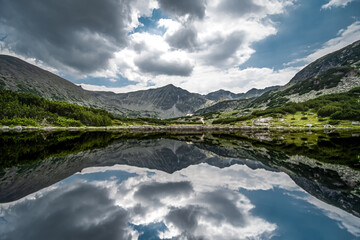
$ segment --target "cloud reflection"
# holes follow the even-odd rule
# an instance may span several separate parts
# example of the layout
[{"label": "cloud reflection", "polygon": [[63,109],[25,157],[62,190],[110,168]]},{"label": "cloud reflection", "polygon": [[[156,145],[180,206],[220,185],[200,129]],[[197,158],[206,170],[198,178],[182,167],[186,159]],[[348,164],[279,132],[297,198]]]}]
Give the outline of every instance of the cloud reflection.
[{"label": "cloud reflection", "polygon": [[0,228],[2,233],[1,239],[51,239],[55,240],[59,239],[85,239],[89,240],[96,239],[131,239],[137,235],[128,225],[128,213],[124,210],[114,204],[114,200],[109,198],[109,194],[107,189],[98,187],[84,182],[78,182],[67,186],[60,187],[43,195],[43,196],[34,200],[23,201],[10,207],[3,216],[10,224],[2,224]]},{"label": "cloud reflection", "polygon": [[[265,219],[253,211],[256,207],[241,190],[252,191],[268,191],[275,188],[281,189],[287,192],[299,192],[306,194],[285,173],[267,171],[263,169],[253,170],[243,165],[235,165],[222,169],[204,164],[191,166],[171,174],[160,171],[128,166],[116,166],[104,168],[90,168],[72,178],[74,181],[63,181],[39,193],[34,197],[29,197],[7,205],[0,206],[1,213],[0,217],[5,221],[0,221],[0,239],[135,239],[150,232],[152,237],[163,239],[268,239],[278,234],[279,226],[275,223]],[[106,179],[98,177],[99,172],[120,171],[126,172],[128,177],[120,180],[112,174]],[[359,229],[360,227],[353,223],[352,228]],[[348,215],[344,212],[342,216],[345,220]]]}]

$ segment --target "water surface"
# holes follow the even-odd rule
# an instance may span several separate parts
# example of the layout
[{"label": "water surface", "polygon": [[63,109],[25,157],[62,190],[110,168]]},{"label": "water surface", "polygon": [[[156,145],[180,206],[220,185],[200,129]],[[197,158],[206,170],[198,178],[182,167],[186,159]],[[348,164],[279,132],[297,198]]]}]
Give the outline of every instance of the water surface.
[{"label": "water surface", "polygon": [[[344,136],[323,134],[283,134],[279,137],[268,133],[250,133],[246,136],[221,134],[178,135],[99,133],[30,133],[22,135],[7,133],[1,136],[2,146],[13,150],[4,159],[0,182],[0,239],[7,239],[356,239],[360,239],[359,196],[359,186],[360,180],[356,156],[360,153],[358,136],[353,134]],[[351,158],[340,164],[339,152]],[[322,154],[317,160],[315,151],[320,148]],[[331,146],[336,147],[332,152],[325,146]],[[38,146],[39,151],[26,148]]]}]

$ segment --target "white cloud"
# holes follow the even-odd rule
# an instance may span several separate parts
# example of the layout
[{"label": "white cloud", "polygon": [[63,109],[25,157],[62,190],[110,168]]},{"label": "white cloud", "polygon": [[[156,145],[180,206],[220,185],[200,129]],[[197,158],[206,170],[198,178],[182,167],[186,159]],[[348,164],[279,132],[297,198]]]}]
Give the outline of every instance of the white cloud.
[{"label": "white cloud", "polygon": [[[145,89],[150,86],[159,87],[170,83],[193,92],[207,93],[222,88],[238,92],[244,92],[254,87],[261,88],[272,85],[285,84],[295,74],[294,69],[286,69],[277,71],[267,68],[252,68],[240,70],[239,66],[249,60],[251,56],[256,51],[252,48],[253,44],[277,33],[277,25],[268,18],[272,15],[286,13],[287,8],[293,5],[296,0],[253,0],[239,1],[229,0],[223,1],[217,0],[209,1],[203,6],[206,1],[197,1],[196,9],[191,9],[193,2],[189,1],[181,12],[174,12],[171,4],[179,5],[176,1],[163,4],[173,16],[169,19],[160,19],[157,23],[159,28],[166,29],[163,35],[151,31],[147,32],[131,32],[142,23],[137,19],[141,16],[151,16],[152,10],[160,6],[157,1],[150,1],[139,0],[135,1],[129,1],[130,11],[126,26],[127,32],[126,45],[112,53],[105,67],[96,67],[92,73],[81,73],[65,66],[61,70],[77,79],[92,77],[103,77],[116,80],[118,74],[138,84],[117,88],[110,88],[86,84],[82,84],[83,88],[90,90],[105,90],[123,92]],[[191,17],[187,12],[194,14],[198,17]]]},{"label": "white cloud", "polygon": [[[245,69],[233,68],[225,70],[219,70],[213,67],[195,67],[190,78],[178,77],[159,76],[152,80],[144,78],[144,80],[140,80],[139,84],[124,86],[126,87],[113,88],[102,86],[86,84],[80,84],[84,89],[94,91],[112,91],[117,93],[121,93],[146,89],[150,88],[149,87],[148,83],[152,83],[152,87],[161,87],[171,83],[184,89],[194,92],[205,94],[211,91],[215,91],[219,89],[223,89],[238,93],[247,91],[252,88],[263,88],[276,85],[285,85],[302,67],[289,67],[284,69],[278,70],[267,68],[247,68]],[[142,77],[138,75],[139,79]],[[131,73],[135,75],[137,73]]]},{"label": "white cloud", "polygon": [[[138,225],[147,226],[154,223],[164,223],[167,230],[158,230],[159,238],[174,238],[186,233],[183,237],[191,237],[209,239],[238,239],[240,235],[242,239],[269,239],[277,233],[278,225],[256,215],[253,210],[255,207],[249,198],[242,194],[242,190],[255,191],[265,191],[273,189],[282,189],[288,195],[309,203],[337,222],[350,233],[358,237],[360,233],[360,226],[356,217],[338,208],[328,205],[309,195],[294,183],[288,175],[282,172],[273,172],[262,169],[253,170],[244,165],[234,165],[222,169],[205,164],[191,166],[170,174],[157,170],[121,165],[117,165],[110,167],[98,167],[88,168],[74,175],[76,180],[58,183],[37,193],[10,204],[1,205],[1,215],[10,225],[14,219],[7,213],[17,209],[22,209],[18,214],[30,215],[20,206],[36,206],[36,202],[47,202],[45,207],[37,206],[37,210],[48,213],[49,219],[54,211],[47,211],[46,206],[52,206],[53,197],[48,200],[48,196],[56,196],[56,199],[63,199],[63,196],[70,192],[78,198],[76,202],[87,203],[81,199],[82,194],[76,194],[77,189],[84,189],[84,186],[90,190],[97,192],[102,195],[96,197],[109,205],[105,209],[122,211],[122,214],[131,225]],[[122,181],[111,175],[104,179],[92,178],[91,174],[105,173],[109,171],[123,173],[130,173],[130,177]],[[134,236],[141,234],[132,229],[125,229]],[[100,224],[107,221],[106,216],[102,217]],[[84,214],[83,219],[86,223],[88,215]],[[95,205],[93,211],[98,210]],[[37,220],[41,218],[41,214]],[[6,226],[1,230],[5,230]]]},{"label": "white cloud", "polygon": [[[137,82],[137,84],[119,88],[108,88],[101,86],[82,84],[83,88],[90,90],[106,90],[118,92],[125,92],[146,89],[150,86],[161,87],[170,83],[193,92],[206,93],[223,88],[238,92],[244,92],[254,87],[261,88],[269,86],[287,83],[295,73],[295,69],[287,69],[276,71],[266,68],[257,69],[253,68],[240,70],[239,66],[248,60],[255,51],[251,48],[252,44],[277,33],[276,24],[270,21],[267,17],[274,14],[283,14],[295,1],[274,0],[270,1],[259,0],[255,1],[248,0],[246,6],[251,14],[229,15],[226,8],[224,14],[219,14],[221,5],[228,4],[243,4],[237,1],[229,0],[227,1],[209,1],[206,6],[204,18],[175,17],[171,19],[162,19],[158,20],[158,26],[165,29],[165,33],[161,35],[152,34],[148,32],[134,33],[129,35],[129,45],[122,50],[115,53],[115,57],[111,60],[107,72],[97,72],[96,76],[102,75],[114,78],[118,73],[132,81]],[[180,37],[182,42],[178,41]]]},{"label": "white cloud", "polygon": [[328,3],[323,5],[322,8],[322,9],[326,9],[334,7],[344,7],[349,3],[355,0],[330,0]]}]

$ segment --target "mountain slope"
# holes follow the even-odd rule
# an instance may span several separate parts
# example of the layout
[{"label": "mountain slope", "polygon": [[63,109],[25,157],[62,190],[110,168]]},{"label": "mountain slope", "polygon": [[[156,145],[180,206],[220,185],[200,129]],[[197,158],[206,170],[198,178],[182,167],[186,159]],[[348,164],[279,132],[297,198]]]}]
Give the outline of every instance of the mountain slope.
[{"label": "mountain slope", "polygon": [[199,94],[192,93],[177,87],[170,85],[160,88],[134,92],[117,94],[110,92],[94,92],[85,90],[78,86],[58,76],[12,56],[0,55],[0,88],[23,92],[29,92],[41,97],[53,100],[58,100],[90,107],[104,109],[116,115],[132,117],[156,117],[165,118],[181,116],[191,113],[203,106],[208,100]]},{"label": "mountain slope", "polygon": [[94,93],[98,98],[113,104],[118,104],[128,109],[136,111],[149,111],[147,117],[158,117],[163,118],[181,116],[192,113],[208,102],[206,101],[208,100],[199,94],[189,92],[185,90],[170,84],[166,86],[159,88],[126,93],[117,94],[109,92],[106,93],[102,92],[96,92]]},{"label": "mountain slope", "polygon": [[354,65],[352,64],[359,65],[360,63],[360,40],[353,43],[339,50],[332,53],[326,55],[318,59],[312,63],[308,65],[294,76],[290,81],[290,84],[300,82],[316,76],[331,69],[336,67],[347,66]]},{"label": "mountain slope", "polygon": [[221,89],[217,91],[209,93],[210,94],[205,95],[205,98],[215,101],[224,100],[232,100],[242,98],[249,98],[261,96],[263,94],[269,91],[278,89],[281,86],[272,86],[263,89],[259,89],[253,88],[248,91],[245,93],[240,93],[236,94],[229,91],[228,91]]},{"label": "mountain slope", "polygon": [[268,107],[280,106],[286,102],[303,102],[317,97],[323,95],[346,92],[356,87],[360,87],[360,40],[339,50],[329,54],[319,59],[308,65],[293,77],[288,84],[277,90],[266,93],[253,101],[252,105],[253,107],[257,106]]}]

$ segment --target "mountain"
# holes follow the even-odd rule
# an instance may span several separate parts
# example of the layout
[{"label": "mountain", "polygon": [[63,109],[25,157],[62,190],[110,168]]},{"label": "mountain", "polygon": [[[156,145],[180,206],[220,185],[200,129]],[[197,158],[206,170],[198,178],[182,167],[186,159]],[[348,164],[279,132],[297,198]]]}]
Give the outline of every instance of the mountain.
[{"label": "mountain", "polygon": [[[308,149],[315,147],[305,144],[300,146],[284,144],[283,136],[287,138],[292,138],[297,135],[286,134],[281,137],[280,143],[268,144],[261,139],[262,134],[250,131],[241,134],[240,136],[228,134],[207,134],[205,138],[201,136],[179,135],[133,135],[124,133],[98,132],[71,132],[66,134],[58,132],[37,133],[39,132],[26,133],[26,137],[19,138],[13,133],[0,138],[0,150],[4,150],[3,159],[8,159],[15,154],[19,161],[35,157],[35,161],[30,164],[15,166],[0,171],[0,202],[14,201],[47,187],[89,167],[101,167],[119,165],[135,166],[141,168],[154,169],[169,173],[181,170],[193,165],[204,163],[220,168],[228,167],[235,164],[244,165],[255,170],[276,172],[281,171],[287,173],[298,185],[318,199],[341,208],[356,216],[360,216],[360,198],[358,194],[360,181],[358,171],[347,166],[320,161],[324,156],[332,160],[334,153],[333,149],[334,143],[340,144],[340,148],[349,148],[353,151],[340,151],[354,156],[359,145],[355,138],[342,138],[334,136],[329,139],[321,134],[314,137],[321,137],[323,154],[319,155]],[[81,151],[73,152],[76,148]],[[344,140],[348,144],[343,144]]]},{"label": "mountain", "polygon": [[117,94],[109,92],[95,92],[94,94],[100,99],[114,104],[118,104],[125,108],[140,112],[142,111],[146,111],[150,114],[146,117],[158,117],[162,118],[182,116],[192,113],[208,102],[206,101],[208,100],[199,94],[189,92],[171,84],[166,86],[158,88],[133,92]]},{"label": "mountain", "polygon": [[253,102],[251,106],[259,106],[266,107],[280,106],[286,102],[302,102],[319,97],[320,96],[335,93],[347,92],[352,89],[360,86],[360,41],[357,41],[339,50],[324,56],[320,58],[308,65],[294,76],[289,83],[275,91],[267,92]]},{"label": "mountain", "polygon": [[90,107],[104,109],[116,115],[131,117],[150,117],[165,118],[181,116],[191,113],[200,108],[209,101],[199,94],[192,93],[172,85],[168,85],[160,88],[134,92],[117,94],[110,92],[98,92],[88,91],[58,76],[12,56],[0,55],[0,88],[23,92],[29,92],[41,97],[53,100],[58,100]]},{"label": "mountain", "polygon": [[215,101],[226,100],[232,100],[242,98],[249,98],[261,96],[263,94],[269,91],[278,89],[281,86],[273,86],[262,89],[259,89],[253,88],[248,91],[245,93],[240,93],[236,94],[229,91],[228,91],[221,89],[217,91],[209,93],[210,94],[205,95],[205,98],[211,100]]},{"label": "mountain", "polygon": [[250,98],[251,99],[245,98],[239,98],[241,99],[232,100],[228,100],[220,101],[210,106],[203,108],[200,109],[195,112],[195,114],[203,114],[217,112],[226,112],[228,111],[239,110],[244,108],[254,99]]},{"label": "mountain", "polygon": [[355,42],[339,50],[332,53],[326,55],[318,59],[312,63],[308,65],[294,76],[290,81],[290,83],[296,83],[304,81],[310,79],[323,73],[327,71],[332,68],[345,67],[353,65],[360,65],[360,40]]}]

